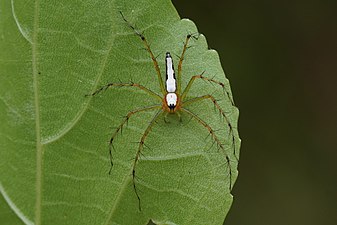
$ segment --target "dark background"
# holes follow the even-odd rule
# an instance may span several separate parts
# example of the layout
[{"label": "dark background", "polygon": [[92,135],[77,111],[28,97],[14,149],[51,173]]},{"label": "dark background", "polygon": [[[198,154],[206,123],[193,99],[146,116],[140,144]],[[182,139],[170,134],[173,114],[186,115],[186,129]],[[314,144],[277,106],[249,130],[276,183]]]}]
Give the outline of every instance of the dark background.
[{"label": "dark background", "polygon": [[197,24],[199,31],[206,36],[210,47],[218,50],[226,75],[230,80],[235,101],[240,110],[239,130],[242,141],[239,176],[233,191],[234,203],[224,224],[233,225],[337,225],[337,74],[337,1],[279,1],[253,1],[203,0],[186,1],[172,0],[182,18],[189,18]]}]

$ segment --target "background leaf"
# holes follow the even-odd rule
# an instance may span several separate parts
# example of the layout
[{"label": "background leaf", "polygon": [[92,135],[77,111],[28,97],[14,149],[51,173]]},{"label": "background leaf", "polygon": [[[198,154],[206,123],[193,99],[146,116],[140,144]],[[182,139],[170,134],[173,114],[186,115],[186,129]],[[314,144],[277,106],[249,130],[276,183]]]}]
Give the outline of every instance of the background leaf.
[{"label": "background leaf", "polygon": [[[170,123],[166,123],[160,117],[147,138],[143,156],[136,168],[137,182],[143,211],[138,211],[138,201],[132,187],[131,169],[140,138],[155,112],[146,112],[135,115],[117,138],[113,154],[115,166],[109,176],[108,141],[115,128],[130,110],[159,103],[154,98],[141,91],[130,88],[121,88],[110,90],[94,98],[83,97],[107,82],[132,81],[143,85],[158,93],[159,87],[154,68],[148,53],[142,49],[143,44],[121,18],[119,11],[123,12],[126,18],[145,34],[164,74],[164,55],[166,51],[180,55],[186,35],[197,31],[195,26],[190,20],[181,20],[170,1],[79,1],[65,2],[39,1],[21,2],[12,0],[1,3],[1,51],[0,55],[1,75],[0,93],[1,127],[0,133],[1,157],[1,193],[14,204],[16,214],[27,224],[145,224],[151,219],[159,224],[221,224],[231,205],[232,197],[229,192],[229,170],[223,154],[208,136],[208,131],[194,120],[183,114],[181,124],[175,115],[169,116]],[[202,36],[197,40],[191,41],[192,48],[188,49],[183,66],[182,86],[185,87],[190,77],[205,71],[205,75],[223,82],[227,91],[230,92],[229,84],[223,73],[217,53],[207,49],[206,39]],[[214,108],[212,102],[204,101],[189,107],[217,131],[231,159],[233,182],[237,175],[237,162],[233,154],[233,148],[226,124]],[[221,88],[198,80],[191,90],[189,97],[213,94],[226,112],[232,124],[236,127],[238,112]],[[235,129],[237,156],[240,142]]]}]

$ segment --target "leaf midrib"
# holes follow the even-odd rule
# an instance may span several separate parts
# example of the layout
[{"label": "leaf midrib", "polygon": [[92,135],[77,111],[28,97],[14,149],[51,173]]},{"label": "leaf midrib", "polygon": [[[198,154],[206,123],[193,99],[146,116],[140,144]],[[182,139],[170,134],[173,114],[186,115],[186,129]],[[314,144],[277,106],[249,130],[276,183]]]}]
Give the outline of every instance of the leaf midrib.
[{"label": "leaf midrib", "polygon": [[[67,133],[80,119],[87,109],[91,98],[90,97],[88,101],[71,122],[68,123],[68,126],[64,127],[59,133],[51,138],[45,139],[45,140],[41,138],[40,111],[39,89],[38,78],[39,78],[38,63],[38,42],[39,8],[39,0],[35,0],[34,17],[33,34],[32,49],[32,62],[33,84],[34,97],[35,119],[36,143],[36,186],[35,193],[36,191],[35,212],[35,225],[41,225],[42,186],[42,167],[43,161],[42,157],[43,151],[43,146],[56,140],[57,140]],[[108,50],[101,63],[97,75],[94,86],[94,89],[98,86],[107,64],[108,59],[110,55],[115,38],[115,35],[113,35],[113,28],[110,37],[111,37],[108,43]],[[123,192],[126,187],[127,181],[126,180],[120,191]],[[111,215],[114,212],[117,204],[116,203],[111,211]]]},{"label": "leaf midrib", "polygon": [[38,91],[38,79],[37,56],[38,51],[37,46],[38,33],[39,13],[39,0],[36,0],[34,7],[34,19],[33,30],[32,53],[32,62],[33,84],[34,98],[35,120],[36,144],[36,185],[35,189],[36,193],[35,208],[35,225],[41,225],[41,202],[42,196],[41,192],[42,188],[42,150],[41,137],[40,112],[39,108],[40,106]]}]

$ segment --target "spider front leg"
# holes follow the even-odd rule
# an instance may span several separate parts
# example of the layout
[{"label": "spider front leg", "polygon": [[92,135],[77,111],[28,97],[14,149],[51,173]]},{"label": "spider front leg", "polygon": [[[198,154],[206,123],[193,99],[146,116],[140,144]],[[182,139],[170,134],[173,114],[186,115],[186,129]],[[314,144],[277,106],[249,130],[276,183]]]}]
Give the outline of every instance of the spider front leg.
[{"label": "spider front leg", "polygon": [[206,128],[213,139],[217,145],[223,152],[225,156],[226,161],[228,165],[229,175],[229,189],[231,192],[232,186],[232,171],[231,166],[230,159],[226,152],[224,147],[217,135],[216,135],[214,130],[203,120],[197,115],[189,110],[185,108],[182,107],[181,110],[192,116],[192,118],[196,119],[198,123],[199,123]]},{"label": "spider front leg", "polygon": [[196,97],[186,101],[182,103],[183,105],[183,106],[199,101],[206,99],[210,99],[216,108],[217,108],[221,115],[225,120],[229,128],[229,135],[231,135],[233,149],[234,157],[235,157],[237,161],[238,159],[236,155],[235,137],[234,133],[233,132],[233,127],[229,120],[227,116],[214,97],[215,96],[209,95],[203,95],[205,96]]},{"label": "spider front leg", "polygon": [[[118,133],[121,132],[123,127],[128,121],[131,116],[139,112],[141,112],[154,109],[161,108],[161,105],[154,105],[156,106],[151,106],[138,109],[131,111],[126,115],[124,120],[123,121],[117,128],[113,134],[110,140],[109,149],[110,162],[111,166],[109,172],[110,175],[113,166],[112,153],[113,144],[112,146],[113,141]],[[134,87],[144,91],[154,97],[160,100],[161,103],[162,99],[159,95],[142,85],[135,83],[131,82],[129,83],[109,83],[101,87],[95,91],[91,94],[85,95],[88,96],[95,96],[103,91],[107,90],[108,88],[117,87]]]},{"label": "spider front leg", "polygon": [[113,146],[113,142],[118,133],[120,132],[122,133],[123,126],[128,122],[131,116],[136,114],[137,113],[152,110],[161,108],[161,105],[153,105],[155,106],[151,106],[138,109],[128,112],[128,113],[125,117],[121,124],[117,127],[115,131],[112,135],[109,142],[109,150],[110,162],[111,166],[110,167],[109,174],[111,174],[112,166],[113,168],[112,152]]},{"label": "spider front leg", "polygon": [[153,126],[158,118],[164,111],[161,108],[155,115],[150,122],[144,133],[141,138],[138,149],[136,153],[132,169],[132,175],[133,187],[136,195],[138,199],[139,205],[139,210],[141,211],[140,197],[139,196],[136,186],[135,177],[136,179],[136,170],[135,172],[136,165],[140,158],[140,156],[144,147],[145,143],[145,139],[146,139]]}]

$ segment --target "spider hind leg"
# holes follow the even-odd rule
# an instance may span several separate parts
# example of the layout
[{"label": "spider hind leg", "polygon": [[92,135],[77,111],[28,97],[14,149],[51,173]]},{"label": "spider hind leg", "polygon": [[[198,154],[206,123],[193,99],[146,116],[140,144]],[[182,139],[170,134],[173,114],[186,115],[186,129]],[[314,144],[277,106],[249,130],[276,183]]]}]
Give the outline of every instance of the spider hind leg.
[{"label": "spider hind leg", "polygon": [[162,79],[160,69],[156,58],[152,51],[148,42],[144,35],[131,24],[125,17],[121,11],[120,12],[121,16],[124,21],[134,32],[141,40],[143,43],[145,48],[149,53],[155,68],[157,75],[158,80],[162,94],[165,95],[166,91],[165,90],[164,84]]},{"label": "spider hind leg", "polygon": [[178,94],[182,93],[181,92],[181,85],[182,67],[182,63],[183,63],[186,51],[189,47],[188,45],[191,38],[198,40],[200,34],[198,33],[195,34],[199,34],[197,36],[193,33],[187,35],[184,43],[182,52],[179,58],[178,67],[178,71],[177,78]]}]

